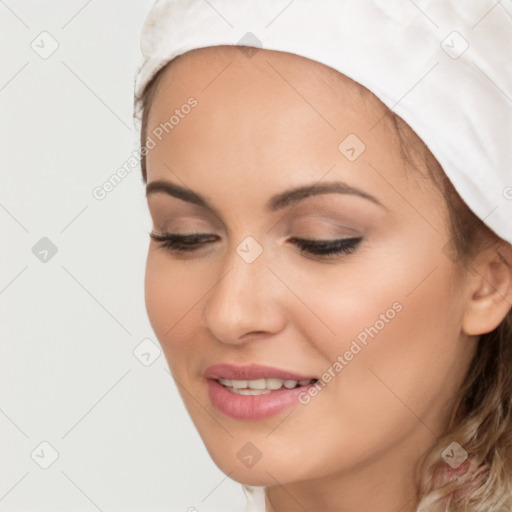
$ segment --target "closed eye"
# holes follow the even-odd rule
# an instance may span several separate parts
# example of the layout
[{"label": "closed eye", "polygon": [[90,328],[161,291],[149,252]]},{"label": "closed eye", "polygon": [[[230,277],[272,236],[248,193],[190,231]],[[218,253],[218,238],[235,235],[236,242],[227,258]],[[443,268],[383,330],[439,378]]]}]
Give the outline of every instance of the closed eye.
[{"label": "closed eye", "polygon": [[[362,237],[358,237],[329,240],[313,240],[294,237],[289,240],[296,245],[301,253],[324,257],[331,257],[343,254],[349,254],[355,251],[362,240]],[[200,233],[196,233],[188,235],[180,235],[169,233],[165,233],[161,235],[151,232],[150,237],[154,240],[159,242],[161,247],[172,253],[183,254],[196,251],[207,244],[215,241],[218,237],[214,235]]]}]

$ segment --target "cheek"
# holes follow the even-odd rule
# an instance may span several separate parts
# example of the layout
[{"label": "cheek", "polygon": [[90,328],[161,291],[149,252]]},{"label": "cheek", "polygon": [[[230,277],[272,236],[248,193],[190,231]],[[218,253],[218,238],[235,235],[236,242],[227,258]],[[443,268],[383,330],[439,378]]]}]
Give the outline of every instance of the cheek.
[{"label": "cheek", "polygon": [[[337,278],[334,271],[330,278],[320,279],[302,273],[296,280],[294,288],[299,296],[307,297],[308,306],[329,326],[331,334],[311,315],[306,315],[311,320],[298,320],[301,330],[327,362],[322,371],[336,375],[327,386],[331,391],[321,391],[326,394],[335,393],[329,398],[344,405],[343,422],[349,417],[355,432],[364,427],[370,411],[384,421],[403,421],[410,426],[418,421],[408,407],[421,417],[440,407],[432,407],[433,403],[446,399],[457,390],[469,350],[459,339],[463,308],[462,301],[452,292],[456,284],[453,265],[437,249],[443,246],[431,240],[427,243],[415,245],[414,250],[401,247],[391,256],[385,257],[383,251],[373,262],[368,260],[339,267]],[[327,408],[329,400],[318,399],[318,405],[324,402]],[[341,365],[334,366],[340,355],[343,359]]]},{"label": "cheek", "polygon": [[191,325],[199,326],[198,310],[201,299],[207,290],[201,284],[201,280],[190,278],[190,274],[180,271],[180,263],[173,262],[163,249],[156,249],[150,248],[147,257],[145,275],[145,301],[148,318],[157,338],[160,343],[171,368],[175,361],[180,359],[179,353],[184,352],[192,345],[190,337],[195,337]]},{"label": "cheek", "polygon": [[[369,417],[381,426],[381,432],[388,432],[390,439],[418,426],[418,416],[433,427],[439,423],[442,406],[458,389],[469,347],[465,348],[459,339],[462,310],[460,302],[453,300],[452,286],[453,280],[450,265],[442,260],[432,263],[435,259],[418,259],[410,258],[408,265],[382,265],[371,279],[360,277],[360,287],[351,287],[350,296],[334,286],[327,293],[340,298],[330,304],[327,316],[338,319],[333,326],[338,335],[329,344],[317,340],[332,364],[342,355],[343,367],[329,385],[333,401],[344,406],[338,418],[356,438],[371,440],[380,434],[368,423]],[[326,415],[331,400],[324,401]]]}]

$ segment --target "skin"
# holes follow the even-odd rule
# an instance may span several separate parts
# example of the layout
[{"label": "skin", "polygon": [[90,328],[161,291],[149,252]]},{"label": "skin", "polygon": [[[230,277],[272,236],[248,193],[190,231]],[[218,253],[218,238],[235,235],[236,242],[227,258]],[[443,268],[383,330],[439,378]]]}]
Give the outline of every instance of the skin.
[{"label": "skin", "polygon": [[[148,118],[148,135],[193,95],[199,103],[147,156],[148,182],[166,180],[202,194],[218,210],[218,214],[161,192],[147,196],[154,232],[207,233],[217,235],[216,241],[183,256],[170,251],[151,239],[147,259],[145,289],[147,312],[185,405],[211,457],[221,470],[238,482],[266,486],[267,512],[415,511],[416,495],[413,473],[416,461],[446,429],[452,399],[467,371],[480,335],[497,327],[511,306],[510,279],[491,252],[483,254],[466,273],[442,251],[450,236],[443,197],[427,178],[418,179],[404,163],[396,136],[383,116],[387,109],[374,95],[348,78],[316,62],[288,53],[260,49],[251,59],[234,47],[212,47],[186,53],[167,67],[162,76]],[[230,419],[212,406],[202,372],[213,363],[259,363],[320,377],[361,331],[375,323],[397,301],[404,307],[308,405],[298,405],[272,417],[255,421]],[[264,208],[269,196],[296,186],[334,180],[341,180],[376,197],[383,207],[361,197],[331,193],[310,197],[290,208],[272,213]],[[305,254],[290,240],[293,236],[321,240],[363,236],[354,253],[325,258]],[[351,132],[364,142],[366,150],[352,163],[338,150],[339,143]],[[250,265],[235,250],[247,235],[256,239],[264,252]],[[236,454],[249,441],[263,454],[255,465],[247,469]]]}]

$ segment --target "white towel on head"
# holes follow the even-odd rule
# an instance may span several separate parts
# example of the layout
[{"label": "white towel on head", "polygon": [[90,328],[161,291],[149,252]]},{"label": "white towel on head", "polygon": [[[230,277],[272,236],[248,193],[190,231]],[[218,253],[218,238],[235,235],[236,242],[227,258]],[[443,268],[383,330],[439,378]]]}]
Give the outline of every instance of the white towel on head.
[{"label": "white towel on head", "polygon": [[216,0],[214,4],[203,0],[157,0],[143,25],[141,45],[144,58],[136,76],[135,92],[138,96],[157,71],[176,56],[196,48],[220,45],[239,45],[289,52],[318,61],[339,71],[372,91],[380,100],[409,124],[434,154],[460,195],[475,214],[502,238],[512,244],[512,11],[510,0],[441,0],[297,0],[281,2],[274,0]]}]

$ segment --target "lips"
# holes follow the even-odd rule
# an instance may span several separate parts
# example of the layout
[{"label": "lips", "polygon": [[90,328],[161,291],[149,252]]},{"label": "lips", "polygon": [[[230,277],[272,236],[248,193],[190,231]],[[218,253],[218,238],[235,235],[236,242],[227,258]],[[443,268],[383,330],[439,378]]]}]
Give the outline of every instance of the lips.
[{"label": "lips", "polygon": [[203,374],[207,384],[209,398],[213,406],[226,416],[240,420],[258,420],[278,414],[288,408],[299,404],[299,396],[310,388],[318,379],[309,375],[303,374],[268,366],[254,364],[241,366],[226,364],[219,364],[208,367]]},{"label": "lips", "polygon": [[267,379],[272,378],[284,380],[293,380],[298,381],[313,380],[317,380],[316,376],[309,374],[301,374],[294,372],[264,365],[252,364],[239,366],[230,364],[217,364],[207,368],[204,372],[203,377],[217,380],[221,379],[240,380],[246,380]]}]

